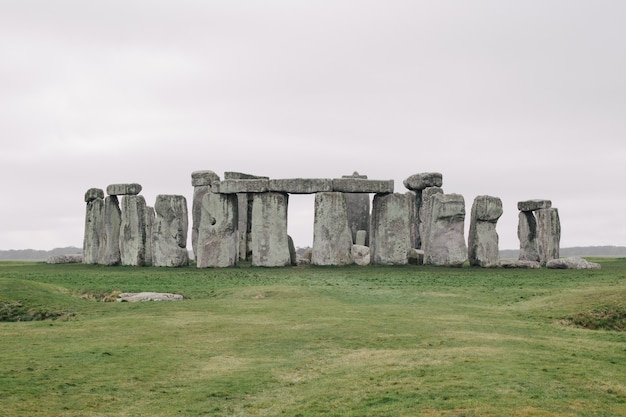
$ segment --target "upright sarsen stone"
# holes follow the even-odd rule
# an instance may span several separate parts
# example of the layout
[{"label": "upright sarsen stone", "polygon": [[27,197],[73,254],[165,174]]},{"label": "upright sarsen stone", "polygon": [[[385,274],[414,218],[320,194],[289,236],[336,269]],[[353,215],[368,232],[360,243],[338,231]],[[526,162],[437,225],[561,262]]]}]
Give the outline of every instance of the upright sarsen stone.
[{"label": "upright sarsen stone", "polygon": [[120,205],[117,196],[113,195],[108,195],[104,201],[104,218],[102,242],[100,250],[100,264],[110,266],[121,264],[120,241],[120,234],[122,221]]},{"label": "upright sarsen stone", "polygon": [[428,238],[428,246],[425,252],[425,263],[434,265],[447,266],[461,266],[467,259],[467,248],[464,237],[465,204],[463,196],[458,194],[435,194],[432,198],[431,219],[432,217]]},{"label": "upright sarsen stone", "polygon": [[540,262],[543,266],[549,261],[559,258],[561,229],[558,209],[554,208],[548,208],[535,211],[537,223],[537,248]]},{"label": "upright sarsen stone", "polygon": [[104,219],[104,192],[100,189],[92,188],[86,192],[85,196],[86,208],[83,247],[83,263],[90,264],[95,264],[99,263],[100,257],[102,234],[104,233],[103,229]]},{"label": "upright sarsen stone", "polygon": [[156,214],[155,222],[152,228],[152,237],[153,265],[157,266],[176,267],[187,266],[189,261],[188,252],[186,248],[188,225],[188,220],[187,203],[185,197],[181,195],[157,195],[156,201],[154,207]]},{"label": "upright sarsen stone", "polygon": [[529,261],[538,262],[540,261],[537,245],[537,223],[534,215],[532,211],[520,211],[518,223],[518,236],[520,243],[519,261]]},{"label": "upright sarsen stone", "polygon": [[413,215],[415,194],[411,192],[404,194],[399,193],[387,194],[377,194],[373,197],[371,223],[370,254],[371,263],[387,265],[401,265],[408,263],[408,254],[412,244],[411,240],[412,230],[415,220]]},{"label": "upright sarsen stone", "polygon": [[119,245],[122,265],[137,266],[144,266],[146,253],[146,230],[145,223],[146,213],[146,203],[143,196],[135,195],[124,195],[121,204],[121,224]]},{"label": "upright sarsen stone", "polygon": [[237,233],[238,215],[238,201],[236,194],[221,194],[209,193],[202,198],[202,211],[197,244],[197,268],[218,267],[230,267],[236,264],[238,256],[238,237]]},{"label": "upright sarsen stone", "polygon": [[353,263],[352,252],[353,238],[348,223],[348,211],[345,197],[343,193],[337,192],[321,192],[316,194],[315,199],[314,230],[314,236],[311,263],[317,265],[347,265]]},{"label": "upright sarsen stone", "polygon": [[472,207],[468,240],[468,254],[470,265],[484,267],[495,267],[499,266],[499,239],[496,230],[496,224],[503,212],[502,202],[498,197],[484,196],[476,196]]},{"label": "upright sarsen stone", "polygon": [[153,263],[152,237],[152,230],[155,220],[156,215],[153,207],[147,206],[145,213],[145,222],[146,234],[145,265],[150,267]]},{"label": "upright sarsen stone", "polygon": [[421,193],[421,198],[419,202],[418,217],[419,246],[416,238],[416,248],[421,248],[425,253],[428,252],[430,231],[433,222],[432,211],[433,197],[439,194],[443,194],[442,188],[436,186],[424,188]]},{"label": "upright sarsen stone", "polygon": [[280,193],[267,192],[254,194],[252,208],[251,242],[250,243],[252,254],[252,264],[256,266],[264,266],[268,267],[285,266],[290,264],[290,259],[287,229],[287,219],[288,195]]},{"label": "upright sarsen stone", "polygon": [[211,184],[221,181],[219,177],[215,172],[208,170],[204,170],[202,171],[194,171],[191,175],[191,182],[194,189],[192,204],[192,220],[191,239],[194,256],[197,260],[197,245],[198,235],[201,219],[201,207],[203,196],[211,192]]}]

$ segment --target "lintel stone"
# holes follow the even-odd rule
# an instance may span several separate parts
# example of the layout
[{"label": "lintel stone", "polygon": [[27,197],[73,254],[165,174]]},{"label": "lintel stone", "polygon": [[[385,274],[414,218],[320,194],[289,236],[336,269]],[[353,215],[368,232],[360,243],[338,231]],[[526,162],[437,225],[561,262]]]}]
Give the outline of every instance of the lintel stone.
[{"label": "lintel stone", "polygon": [[108,186],[106,190],[108,195],[137,195],[141,192],[142,188],[141,184],[133,183],[126,184],[112,184]]},{"label": "lintel stone", "polygon": [[212,185],[212,183],[220,181],[220,177],[214,172],[209,170],[203,170],[201,171],[196,171],[192,172],[191,176],[192,180],[192,186],[196,187],[201,186],[208,186]]},{"label": "lintel stone", "polygon": [[268,191],[275,192],[280,192],[296,194],[312,194],[320,192],[328,192],[332,191],[333,185],[333,181],[329,179],[293,178],[295,179],[277,179],[269,180]]},{"label": "lintel stone", "polygon": [[552,204],[550,200],[535,199],[531,200],[523,201],[518,202],[518,210],[523,211],[533,211],[541,209],[546,209],[551,208],[551,204]]},{"label": "lintel stone", "polygon": [[226,179],[222,181],[214,183],[212,187],[212,192],[224,194],[245,193],[259,193],[268,191],[269,179]]},{"label": "lintel stone", "polygon": [[429,172],[423,173],[415,174],[407,178],[403,182],[404,186],[408,189],[413,191],[417,191],[422,190],[429,187],[441,187],[443,183],[442,178],[442,174],[435,172]]},{"label": "lintel stone", "polygon": [[389,193],[393,193],[394,189],[394,180],[373,180],[354,178],[341,178],[339,179],[333,179],[333,191],[337,192],[352,193],[378,193],[382,194]]},{"label": "lintel stone", "polygon": [[225,172],[224,175],[224,179],[232,179],[236,180],[247,179],[247,180],[254,179],[269,179],[269,177],[263,176],[257,176],[255,175],[238,172]]},{"label": "lintel stone", "polygon": [[102,189],[96,188],[91,188],[85,193],[84,200],[86,203],[90,202],[97,199],[103,199],[104,197],[104,192]]}]

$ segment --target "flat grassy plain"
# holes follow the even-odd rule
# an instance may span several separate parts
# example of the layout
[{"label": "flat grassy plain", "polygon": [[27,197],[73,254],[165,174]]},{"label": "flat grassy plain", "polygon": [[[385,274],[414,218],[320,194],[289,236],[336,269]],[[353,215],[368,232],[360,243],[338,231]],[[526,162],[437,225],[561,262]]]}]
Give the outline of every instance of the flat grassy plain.
[{"label": "flat grassy plain", "polygon": [[[0,322],[0,416],[603,416],[626,416],[626,334],[623,327],[626,313],[626,259],[594,259],[603,269],[590,271],[448,268],[421,266],[383,267],[317,267],[257,268],[248,266],[226,269],[104,267],[78,264],[52,265],[41,263],[0,262],[0,307],[3,319],[20,321]],[[98,301],[115,292],[153,291],[182,293],[186,298],[183,302],[116,303]]]}]

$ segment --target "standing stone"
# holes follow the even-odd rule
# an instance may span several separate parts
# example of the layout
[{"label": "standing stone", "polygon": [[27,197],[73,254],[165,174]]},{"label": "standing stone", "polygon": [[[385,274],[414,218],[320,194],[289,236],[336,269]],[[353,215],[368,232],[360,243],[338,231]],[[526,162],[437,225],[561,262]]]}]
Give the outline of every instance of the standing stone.
[{"label": "standing stone", "polygon": [[[362,230],[366,231],[365,242],[361,244],[367,246],[368,244],[370,221],[370,197],[369,193],[345,193],[345,197],[347,206],[347,217],[352,237],[353,243],[357,243],[357,231]],[[348,178],[367,179],[367,175],[359,175],[359,173],[355,171],[351,176],[342,176],[342,178]]]},{"label": "standing stone", "polygon": [[252,213],[251,239],[252,265],[270,267],[290,265],[290,257],[288,244],[287,223],[288,194],[268,192],[255,194],[253,198]]},{"label": "standing stone", "polygon": [[215,172],[208,170],[204,170],[202,171],[194,171],[191,175],[194,192],[192,203],[192,224],[191,239],[194,256],[197,261],[197,245],[198,235],[201,219],[201,207],[203,196],[211,192],[211,184],[221,181],[219,177]]},{"label": "standing stone", "polygon": [[518,236],[520,243],[519,261],[529,261],[538,262],[540,261],[537,245],[537,223],[534,215],[532,211],[520,211],[519,215],[518,230]]},{"label": "standing stone", "polygon": [[465,202],[463,196],[458,194],[435,194],[432,198],[431,219],[432,217],[428,238],[428,246],[425,252],[426,257],[425,262],[428,264],[444,266],[461,266],[467,259],[467,248],[464,237]]},{"label": "standing stone", "polygon": [[472,208],[468,240],[468,253],[470,265],[484,267],[495,267],[499,266],[499,239],[496,230],[496,224],[503,212],[502,202],[498,197],[484,196],[477,196],[474,201]]},{"label": "standing stone", "polygon": [[124,195],[121,204],[122,207],[120,237],[119,243],[122,265],[141,266],[145,266],[146,233],[145,221],[146,215],[146,203],[143,196],[135,195]]},{"label": "standing stone", "polygon": [[236,265],[238,244],[237,237],[237,220],[238,216],[237,205],[237,198],[235,194],[219,194],[211,193],[204,196],[202,202],[202,219],[199,230],[197,252],[197,268],[218,267],[229,267]]},{"label": "standing stone", "polygon": [[122,220],[121,210],[117,196],[113,195],[108,195],[104,201],[104,219],[102,245],[100,249],[100,264],[112,266],[121,264],[120,239]]},{"label": "standing stone", "polygon": [[429,244],[428,238],[430,235],[430,229],[433,222],[432,213],[432,204],[434,195],[443,194],[443,190],[439,187],[434,186],[425,188],[421,193],[421,201],[419,207],[419,229],[420,245],[415,248],[420,248],[426,253],[428,252]]},{"label": "standing stone", "polygon": [[85,193],[86,210],[83,246],[83,262],[87,264],[95,264],[99,263],[99,256],[101,248],[101,235],[105,232],[103,231],[104,219],[104,192],[100,189],[92,188]]},{"label": "standing stone", "polygon": [[297,265],[297,252],[292,237],[288,235],[288,243],[290,258],[290,264],[293,266]]},{"label": "standing stone", "polygon": [[314,233],[312,257],[311,263],[317,265],[347,265],[353,263],[352,252],[353,239],[348,222],[348,212],[345,195],[338,192],[322,192],[316,194],[315,200],[314,229]]},{"label": "standing stone", "polygon": [[185,197],[180,195],[157,195],[154,208],[156,213],[156,217],[152,229],[152,239],[153,265],[157,266],[176,267],[187,266],[189,261],[188,252],[186,248],[188,225],[188,220],[187,203]]},{"label": "standing stone", "polygon": [[145,222],[146,234],[145,265],[150,267],[153,263],[152,238],[152,231],[155,220],[155,212],[153,207],[147,206],[145,213]]},{"label": "standing stone", "polygon": [[548,261],[559,258],[561,229],[558,209],[554,208],[548,208],[535,211],[537,223],[537,247],[541,264],[545,265]]},{"label": "standing stone", "polygon": [[422,248],[421,225],[421,209],[423,202],[423,191],[427,188],[437,187],[435,189],[441,189],[442,183],[442,174],[434,172],[415,174],[407,178],[403,182],[404,186],[415,193],[415,224],[413,230],[412,246],[418,249]]},{"label": "standing stone", "polygon": [[371,223],[370,254],[372,264],[401,265],[408,263],[408,254],[411,247],[411,229],[415,221],[414,216],[414,193],[410,192],[406,194],[397,193],[389,194],[376,194],[373,199]]}]

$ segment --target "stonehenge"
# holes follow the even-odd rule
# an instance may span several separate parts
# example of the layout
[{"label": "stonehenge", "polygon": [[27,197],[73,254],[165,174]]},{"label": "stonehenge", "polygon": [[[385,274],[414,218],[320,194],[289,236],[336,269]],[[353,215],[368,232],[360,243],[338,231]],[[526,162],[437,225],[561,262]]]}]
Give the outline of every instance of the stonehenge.
[{"label": "stonehenge", "polygon": [[[426,265],[459,267],[467,263],[475,267],[528,267],[543,266],[558,258],[561,232],[559,213],[549,200],[528,200],[518,202],[520,252],[518,261],[500,261],[496,225],[504,211],[500,198],[485,195],[476,196],[472,204],[467,242],[465,238],[465,199],[461,194],[443,193],[443,174],[435,172],[414,174],[404,180],[405,192],[394,192],[394,180],[373,180],[356,172],[337,178],[288,178],[276,179],[237,172],[225,172],[223,181],[213,170],[192,171],[191,239],[192,255],[187,248],[188,218],[187,201],[183,195],[157,195],[153,208],[147,205],[138,183],[112,184],[103,189],[90,187],[84,195],[86,206],[82,262],[90,264],[168,267],[185,267],[192,260],[197,268],[216,268],[233,267],[244,261],[258,267],[282,267],[303,262],[316,266],[371,265]],[[302,260],[297,260],[295,245],[288,233],[289,194],[315,194],[313,234],[313,244]]]}]

